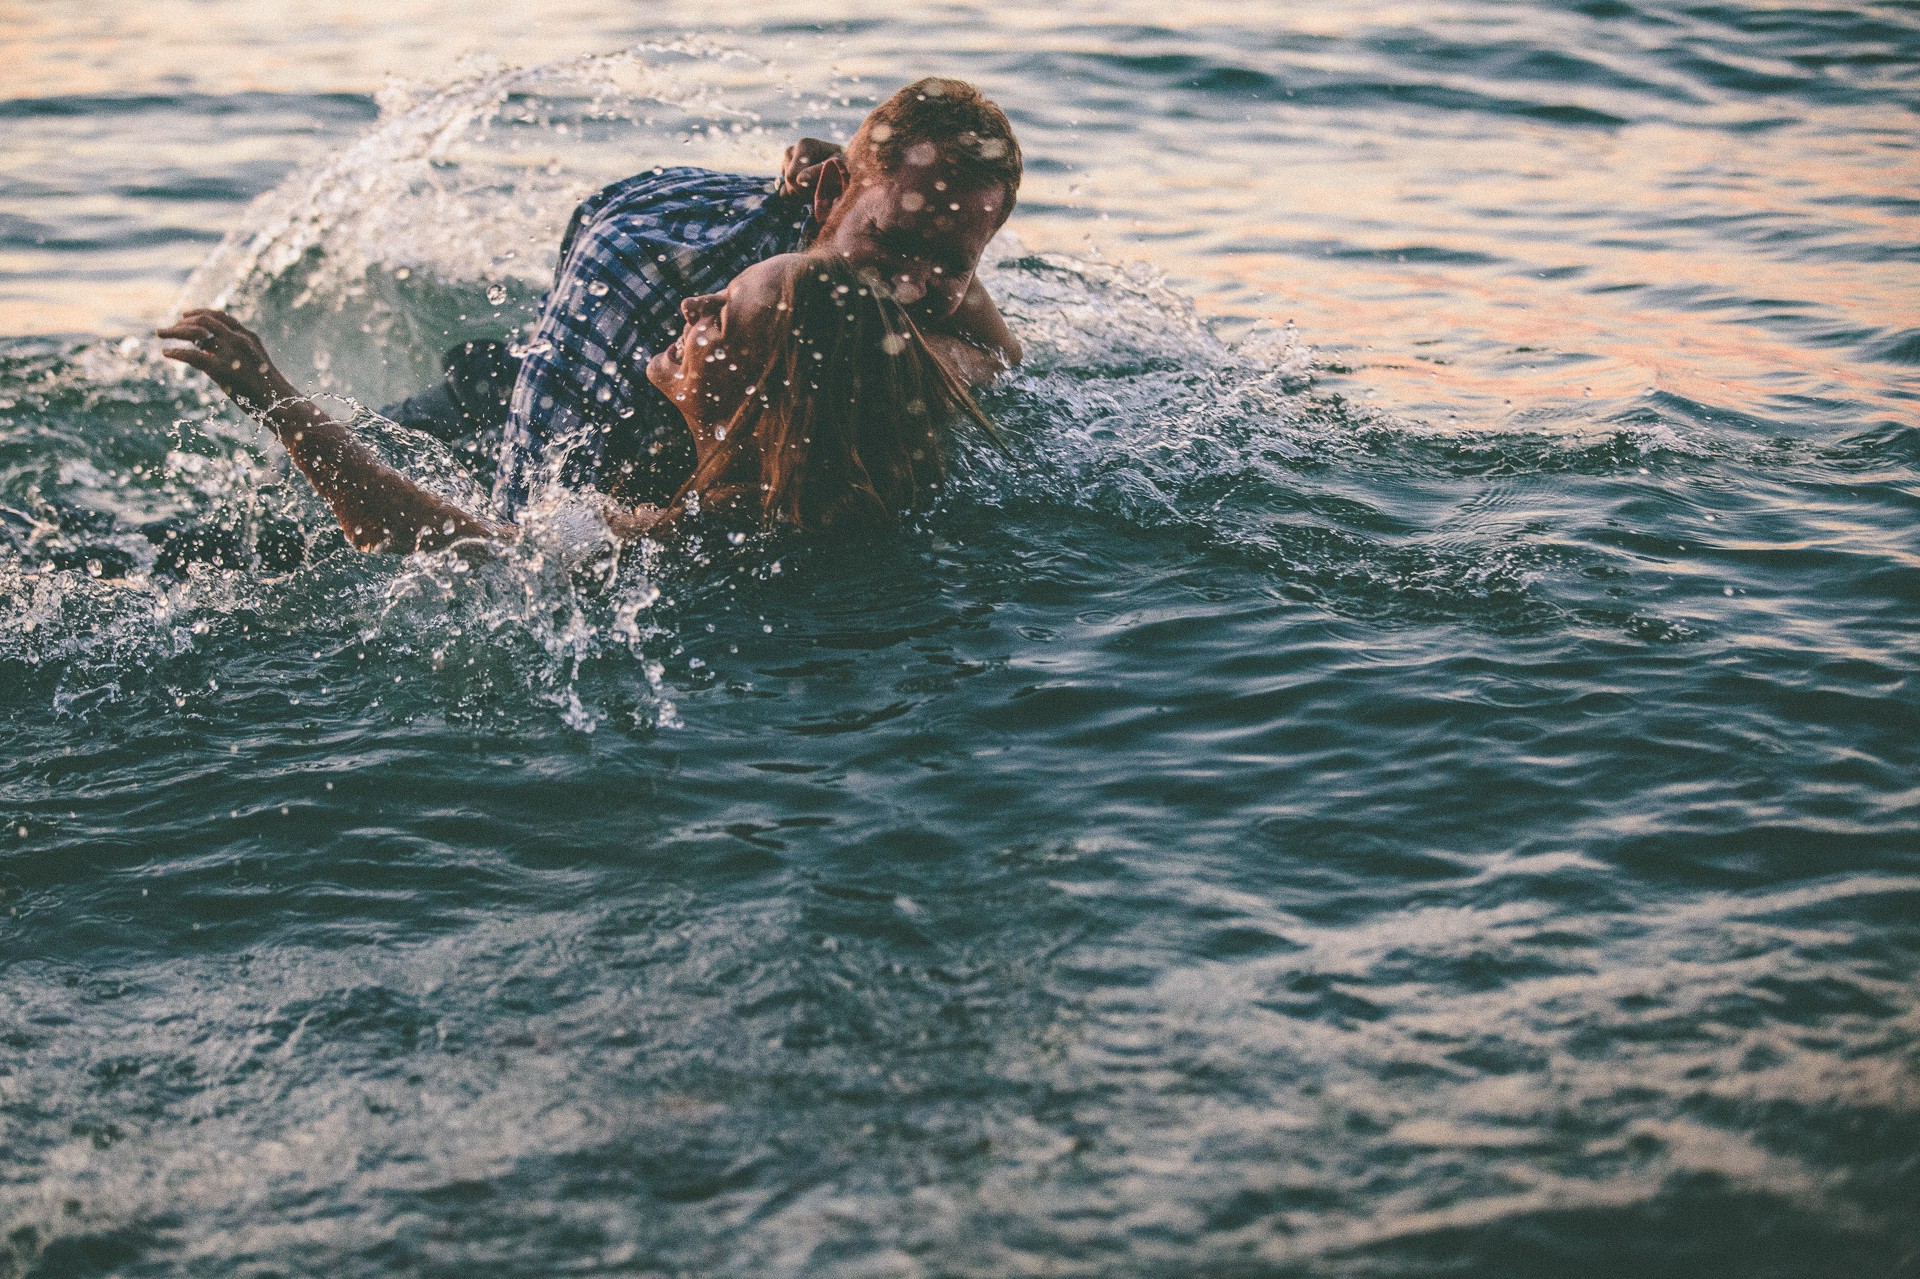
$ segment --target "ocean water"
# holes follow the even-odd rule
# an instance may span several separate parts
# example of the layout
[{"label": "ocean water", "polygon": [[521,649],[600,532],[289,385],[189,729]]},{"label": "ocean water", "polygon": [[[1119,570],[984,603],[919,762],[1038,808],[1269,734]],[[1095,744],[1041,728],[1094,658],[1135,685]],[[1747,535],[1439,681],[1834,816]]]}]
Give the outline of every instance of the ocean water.
[{"label": "ocean water", "polygon": [[[1888,1276],[1920,1273],[1920,16],[1914,5],[1148,3],[571,6],[532,13],[449,4],[27,3],[0,9],[0,504],[26,513],[0,535],[0,1276]],[[768,171],[794,135],[844,136],[880,93],[927,71],[972,77],[1009,108],[1030,158],[1023,203],[985,268],[1031,358],[987,398],[1013,456],[963,459],[946,505],[887,545],[756,541],[584,559],[546,529],[497,564],[357,557],[266,440],[143,336],[176,305],[219,302],[254,320],[296,376],[353,411],[419,390],[452,340],[507,333],[535,310],[571,203],[605,181],[659,162]],[[370,420],[383,445],[436,485],[469,486],[458,455]],[[220,543],[219,562],[172,567],[135,528],[167,517]]]}]

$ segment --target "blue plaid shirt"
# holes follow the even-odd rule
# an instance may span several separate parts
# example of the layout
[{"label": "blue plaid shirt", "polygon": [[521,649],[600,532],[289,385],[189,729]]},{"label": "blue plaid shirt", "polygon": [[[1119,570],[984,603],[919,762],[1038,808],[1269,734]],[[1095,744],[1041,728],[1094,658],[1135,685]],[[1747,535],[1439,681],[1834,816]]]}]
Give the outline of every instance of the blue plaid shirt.
[{"label": "blue plaid shirt", "polygon": [[660,432],[687,434],[676,408],[645,379],[646,362],[683,331],[679,305],[687,297],[717,292],[743,269],[769,257],[801,248],[810,232],[807,204],[798,198],[775,195],[770,179],[677,167],[655,169],[611,185],[578,206],[563,240],[556,279],[518,375],[501,452],[496,501],[510,514],[522,508],[531,488],[550,478],[577,487],[597,482],[608,437],[661,438]]}]

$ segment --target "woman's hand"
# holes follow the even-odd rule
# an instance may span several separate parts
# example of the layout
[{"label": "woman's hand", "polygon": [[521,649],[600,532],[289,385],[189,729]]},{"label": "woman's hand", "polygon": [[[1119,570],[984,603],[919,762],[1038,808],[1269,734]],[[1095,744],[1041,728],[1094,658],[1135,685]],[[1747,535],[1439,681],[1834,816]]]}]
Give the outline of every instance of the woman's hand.
[{"label": "woman's hand", "polygon": [[777,186],[778,194],[789,196],[801,196],[811,199],[820,168],[827,160],[842,153],[843,148],[837,144],[815,138],[804,138],[786,149]]},{"label": "woman's hand", "polygon": [[205,373],[246,412],[262,416],[277,404],[299,398],[299,394],[272,363],[259,337],[221,310],[190,310],[173,324],[156,332],[160,338],[185,341],[191,345],[164,348],[162,354]]},{"label": "woman's hand", "polygon": [[163,349],[163,354],[205,373],[244,409],[268,425],[293,461],[331,508],[351,543],[361,550],[410,552],[433,549],[471,538],[498,540],[511,536],[514,529],[471,514],[392,469],[354,437],[352,430],[303,397],[273,365],[258,337],[222,311],[193,310],[157,335],[191,345]]}]

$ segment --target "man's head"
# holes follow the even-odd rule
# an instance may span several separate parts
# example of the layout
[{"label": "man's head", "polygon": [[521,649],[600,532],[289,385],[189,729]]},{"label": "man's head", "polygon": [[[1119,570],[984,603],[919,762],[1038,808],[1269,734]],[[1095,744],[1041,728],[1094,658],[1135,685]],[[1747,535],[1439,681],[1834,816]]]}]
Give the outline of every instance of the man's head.
[{"label": "man's head", "polygon": [[982,251],[1012,211],[1023,169],[1019,147],[1005,114],[969,83],[945,78],[926,78],[900,90],[869,114],[842,155],[823,165],[815,186],[813,213],[822,226],[815,245],[881,275],[914,311],[940,319],[952,314],[964,300]]}]

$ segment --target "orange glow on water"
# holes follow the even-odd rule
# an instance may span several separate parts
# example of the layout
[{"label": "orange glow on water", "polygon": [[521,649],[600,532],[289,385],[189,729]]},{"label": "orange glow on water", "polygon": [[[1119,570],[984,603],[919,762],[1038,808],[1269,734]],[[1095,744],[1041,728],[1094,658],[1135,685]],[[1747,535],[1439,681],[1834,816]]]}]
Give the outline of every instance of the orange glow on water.
[{"label": "orange glow on water", "polygon": [[[1845,397],[1900,413],[1912,406],[1888,395],[1899,371],[1833,348],[1832,333],[1904,332],[1920,309],[1920,263],[1874,259],[1869,247],[1912,243],[1911,217],[1898,202],[1920,187],[1909,112],[1896,104],[1800,109],[1800,117],[1745,131],[1700,126],[1753,108],[1709,103],[1691,120],[1583,130],[1523,119],[1479,127],[1454,115],[1410,119],[1265,100],[1248,103],[1244,128],[1200,127],[1142,101],[1132,134],[1056,125],[1031,143],[1059,163],[1032,172],[1014,228],[1030,245],[1148,259],[1229,327],[1288,319],[1386,406],[1497,415],[1509,401],[1632,395],[1654,386],[1722,406],[1755,409],[1782,392]],[[247,92],[372,94],[391,75],[443,78],[465,53],[526,65],[629,44],[642,33],[624,8],[586,1],[479,6],[422,0],[383,4],[159,0],[142,6],[0,5],[7,97]],[[1441,6],[1332,4],[1290,14],[1223,0],[1180,6],[1075,1],[1043,10],[998,10],[965,27],[968,56],[1042,49],[1093,59],[1144,29],[1171,34],[1239,23],[1303,38],[1288,66],[1336,71],[1354,56],[1326,43],[1374,28],[1440,28],[1453,19]],[[33,246],[0,247],[0,332],[130,332],[152,320],[205,250],[176,242],[114,251],[71,279],[59,253]],[[800,89],[867,93],[953,55],[829,35],[780,43],[770,64],[716,64],[718,82],[786,76]],[[168,137],[145,116],[107,118],[13,142],[12,172],[86,171],[90,152],[128,144],[113,131],[147,130],[137,143],[151,166],[189,174],[234,158],[241,144],[208,132]],[[1074,95],[1071,85],[1012,82],[987,86],[1013,105],[1053,112]],[[792,15],[791,6],[756,0],[728,11],[742,32]],[[892,14],[884,5],[845,2],[808,7],[813,22]],[[314,137],[278,141],[277,157],[315,161],[339,143]],[[67,209],[111,220],[115,196],[69,193]],[[680,0],[661,12],[712,31],[707,7]],[[1565,15],[1529,14],[1543,42]],[[1762,230],[1740,239],[1742,216]]]}]

